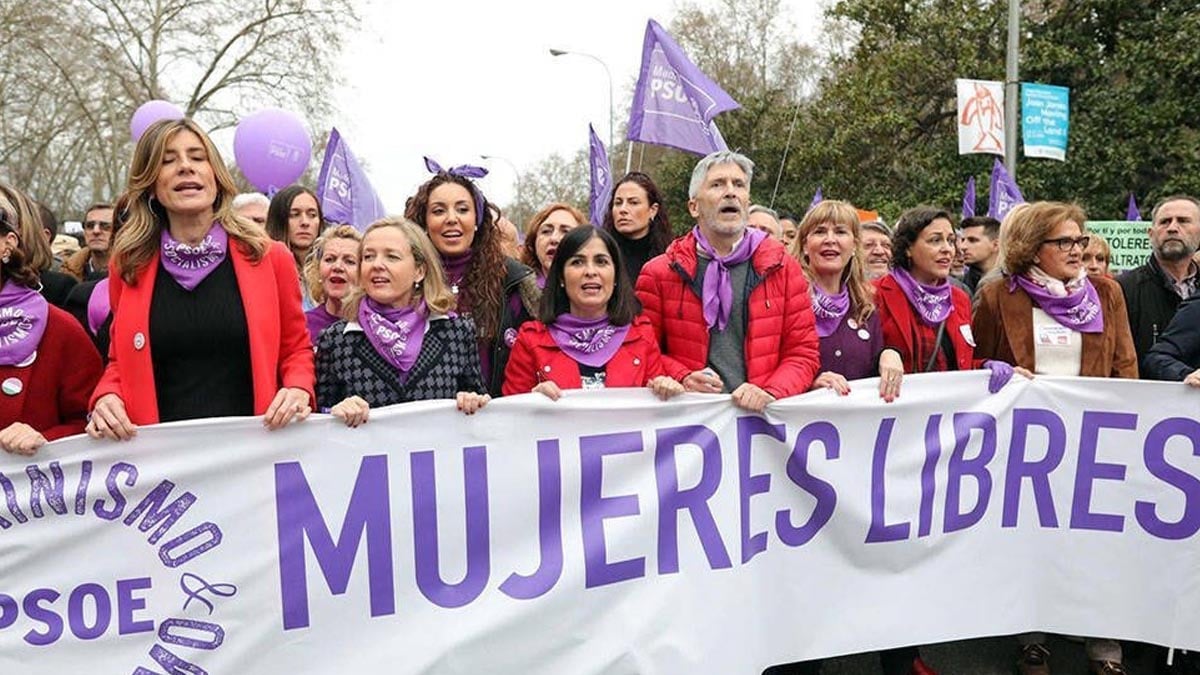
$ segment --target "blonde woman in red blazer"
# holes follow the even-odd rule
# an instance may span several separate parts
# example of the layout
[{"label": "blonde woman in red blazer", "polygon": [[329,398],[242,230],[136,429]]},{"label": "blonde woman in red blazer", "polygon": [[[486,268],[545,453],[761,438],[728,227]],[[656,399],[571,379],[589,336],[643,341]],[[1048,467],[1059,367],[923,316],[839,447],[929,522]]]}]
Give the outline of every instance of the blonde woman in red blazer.
[{"label": "blonde woman in red blazer", "polygon": [[125,223],[114,244],[109,280],[113,315],[108,366],[91,399],[92,415],[86,431],[96,438],[129,439],[140,425],[180,419],[236,415],[263,415],[266,427],[274,429],[305,418],[313,407],[314,359],[299,298],[299,283],[291,253],[230,210],[236,186],[210,139],[194,122],[186,119],[158,122],[146,131],[135,149],[126,196],[130,204]]}]

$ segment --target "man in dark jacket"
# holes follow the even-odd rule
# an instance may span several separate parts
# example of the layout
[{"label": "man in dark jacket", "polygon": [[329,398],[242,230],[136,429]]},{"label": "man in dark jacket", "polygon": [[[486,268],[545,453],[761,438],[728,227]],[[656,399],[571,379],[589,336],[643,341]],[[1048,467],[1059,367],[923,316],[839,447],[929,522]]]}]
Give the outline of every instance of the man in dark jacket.
[{"label": "man in dark jacket", "polygon": [[1194,293],[1198,287],[1197,265],[1191,260],[1200,245],[1200,201],[1193,197],[1184,195],[1174,195],[1161,200],[1152,213],[1151,225],[1148,230],[1152,253],[1145,264],[1124,273],[1117,279],[1124,292],[1131,330],[1138,359],[1140,363],[1174,316],[1180,302]]}]

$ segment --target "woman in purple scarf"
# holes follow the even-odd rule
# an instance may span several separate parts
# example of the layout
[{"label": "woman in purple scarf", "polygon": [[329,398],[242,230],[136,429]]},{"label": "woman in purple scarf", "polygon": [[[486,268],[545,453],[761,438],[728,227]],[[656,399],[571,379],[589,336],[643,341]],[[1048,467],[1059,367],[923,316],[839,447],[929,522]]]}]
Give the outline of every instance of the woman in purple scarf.
[{"label": "woman in purple scarf", "polygon": [[20,240],[19,214],[33,212],[14,203],[10,197],[32,203],[24,194],[8,186],[0,186],[0,235],[0,448],[11,453],[31,455],[46,442],[83,432],[89,397],[103,369],[99,355],[81,326],[71,315],[52,305],[38,292],[39,278]]},{"label": "woman in purple scarf", "polygon": [[320,332],[340,319],[342,303],[357,283],[358,275],[358,252],[361,240],[358,230],[348,225],[339,225],[330,228],[314,242],[303,271],[303,278],[310,296],[317,305],[305,313],[307,327],[313,345],[317,343]]},{"label": "woman in purple scarf", "polygon": [[657,342],[649,322],[636,314],[638,306],[628,277],[623,272],[621,254],[613,235],[590,224],[573,229],[560,243],[549,271],[538,319],[522,326],[508,363],[503,386],[504,395],[538,392],[556,401],[565,389],[594,389],[647,386],[663,399],[683,392],[683,386],[665,375]]},{"label": "woman in purple scarf", "polygon": [[[1138,378],[1138,367],[1123,294],[1118,283],[1103,276],[1089,276],[1081,263],[1090,238],[1082,229],[1087,217],[1079,205],[1054,202],[1038,202],[1024,205],[1009,214],[1001,228],[1000,255],[1003,277],[981,287],[973,321],[977,357],[1003,361],[1037,374],[1094,377]],[[1121,647],[1114,640],[1089,638],[1084,642],[1093,673],[1123,673]],[[1043,672],[1049,657],[1044,634],[1032,633],[1018,636],[1022,646],[1019,664],[1022,674]]]},{"label": "woman in purple scarf", "polygon": [[317,345],[317,407],[355,427],[367,421],[370,408],[417,400],[456,399],[459,410],[472,415],[490,400],[481,381],[473,320],[451,314],[456,300],[446,284],[436,249],[415,223],[398,218],[386,218],[371,225],[364,234],[359,251],[358,287],[343,304],[343,319],[322,332]]},{"label": "woman in purple scarf", "polygon": [[892,402],[899,394],[904,367],[899,352],[891,348],[884,348],[883,337],[874,303],[874,288],[865,280],[861,230],[857,210],[849,203],[826,199],[810,210],[799,224],[796,242],[791,254],[798,259],[810,283],[810,292],[820,344],[821,371],[812,388],[830,388],[842,395],[850,393],[849,380],[880,376],[879,392],[884,401]]}]

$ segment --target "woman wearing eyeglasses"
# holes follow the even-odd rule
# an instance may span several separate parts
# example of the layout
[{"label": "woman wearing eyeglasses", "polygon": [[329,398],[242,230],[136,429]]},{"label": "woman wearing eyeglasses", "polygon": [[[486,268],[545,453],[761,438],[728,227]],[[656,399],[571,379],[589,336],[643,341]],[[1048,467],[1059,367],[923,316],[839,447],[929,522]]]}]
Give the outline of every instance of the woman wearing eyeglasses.
[{"label": "woman wearing eyeglasses", "polygon": [[[1024,205],[1008,215],[1001,230],[1000,255],[1003,277],[981,287],[973,321],[977,357],[1001,361],[1044,375],[1138,378],[1138,368],[1123,295],[1118,283],[1102,276],[1089,276],[1081,261],[1090,239],[1082,229],[1087,217],[1078,205],[1054,202],[1040,202]],[[1093,673],[1113,675],[1124,673],[1120,644],[1112,640],[1090,638],[1084,643]],[[1042,633],[1029,633],[1018,637],[1022,646],[1018,665],[1021,673],[1046,672],[1049,653]]]}]

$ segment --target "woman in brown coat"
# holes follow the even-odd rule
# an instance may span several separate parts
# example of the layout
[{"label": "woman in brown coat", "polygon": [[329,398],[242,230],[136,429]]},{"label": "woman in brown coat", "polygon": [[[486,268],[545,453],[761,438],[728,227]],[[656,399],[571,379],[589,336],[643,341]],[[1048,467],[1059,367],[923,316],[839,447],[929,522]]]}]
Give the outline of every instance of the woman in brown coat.
[{"label": "woman in brown coat", "polygon": [[[1037,374],[1071,376],[1138,378],[1137,362],[1122,292],[1117,282],[1102,276],[1089,276],[1081,263],[1083,254],[1090,240],[1082,229],[1087,217],[1078,205],[1052,202],[1039,202],[1016,207],[1001,226],[1000,259],[1004,275],[980,289],[973,321],[977,357],[1004,361]],[[1116,675],[1124,672],[1120,644],[1110,639],[1089,638],[1084,641],[1092,674]],[[1017,669],[1023,674],[1048,673],[1048,652],[1042,632],[1017,636],[1022,646]]]}]

